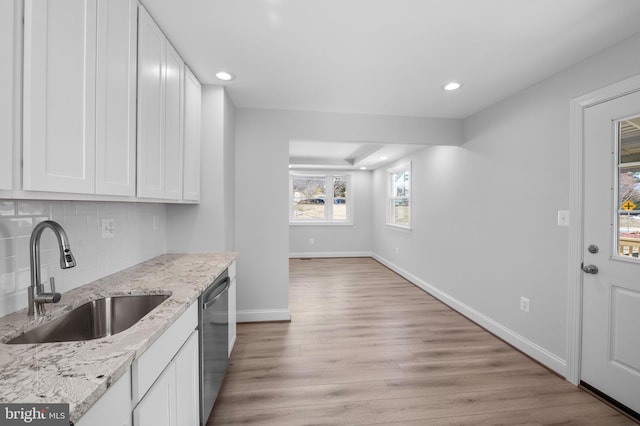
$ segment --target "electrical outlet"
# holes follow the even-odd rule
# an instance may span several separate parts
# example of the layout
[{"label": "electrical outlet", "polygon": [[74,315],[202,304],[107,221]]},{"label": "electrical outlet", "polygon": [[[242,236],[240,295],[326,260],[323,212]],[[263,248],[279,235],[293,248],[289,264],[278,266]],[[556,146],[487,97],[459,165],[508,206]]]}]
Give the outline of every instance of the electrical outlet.
[{"label": "electrical outlet", "polygon": [[101,234],[101,238],[104,239],[111,238],[115,237],[115,220],[112,218],[103,218],[102,221]]},{"label": "electrical outlet", "polygon": [[398,254],[399,254],[400,251],[398,247],[395,248],[395,253]]},{"label": "electrical outlet", "polygon": [[309,243],[310,245],[314,245],[315,243],[315,241],[313,237],[311,238],[309,238]]},{"label": "electrical outlet", "polygon": [[153,230],[158,230],[159,228],[159,219],[160,221],[159,215],[153,215]]},{"label": "electrical outlet", "polygon": [[525,297],[521,296],[520,301],[520,309],[525,312],[529,312],[530,310],[530,299]]}]

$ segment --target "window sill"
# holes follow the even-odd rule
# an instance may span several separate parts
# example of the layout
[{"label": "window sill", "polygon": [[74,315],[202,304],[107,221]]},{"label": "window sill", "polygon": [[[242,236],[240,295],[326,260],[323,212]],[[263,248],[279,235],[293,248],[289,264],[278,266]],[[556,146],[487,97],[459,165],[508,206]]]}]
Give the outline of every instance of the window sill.
[{"label": "window sill", "polygon": [[387,222],[386,226],[392,229],[398,230],[398,231],[410,233],[412,230],[413,229],[409,226],[406,226],[388,223]]},{"label": "window sill", "polygon": [[289,225],[292,226],[351,226],[354,224],[351,222],[335,222],[319,221],[315,221],[301,222],[303,221],[295,222],[291,222],[290,220]]}]

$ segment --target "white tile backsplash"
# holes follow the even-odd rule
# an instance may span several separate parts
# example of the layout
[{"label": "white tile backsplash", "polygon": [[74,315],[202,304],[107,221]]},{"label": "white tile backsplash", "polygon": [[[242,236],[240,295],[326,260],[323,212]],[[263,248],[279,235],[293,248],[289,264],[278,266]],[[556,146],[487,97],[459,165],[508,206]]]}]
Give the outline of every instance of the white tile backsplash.
[{"label": "white tile backsplash", "polygon": [[14,216],[15,214],[15,202],[11,201],[0,201],[0,216]]},{"label": "white tile backsplash", "polygon": [[[34,226],[41,221],[49,219],[56,221],[65,229],[77,263],[76,267],[66,270],[59,269],[59,257],[56,238],[50,230],[44,230],[41,241],[41,268],[43,281],[55,276],[57,291],[65,292],[164,253],[166,245],[165,228],[166,208],[164,204],[138,203],[17,200],[0,200],[0,317],[24,308],[27,304],[26,289],[30,284],[29,253],[29,239]],[[115,238],[102,239],[101,226],[103,217],[115,219]],[[153,215],[161,217],[159,229],[153,230]]]},{"label": "white tile backsplash", "polygon": [[28,200],[22,201],[22,200],[17,202],[17,214],[20,216],[40,216],[48,214],[48,209],[45,201]]}]

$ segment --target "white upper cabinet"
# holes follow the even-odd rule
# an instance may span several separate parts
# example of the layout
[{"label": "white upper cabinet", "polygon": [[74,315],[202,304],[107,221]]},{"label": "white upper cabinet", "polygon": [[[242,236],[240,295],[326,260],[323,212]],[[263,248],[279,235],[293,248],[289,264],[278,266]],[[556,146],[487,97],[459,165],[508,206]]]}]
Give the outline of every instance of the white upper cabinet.
[{"label": "white upper cabinet", "polygon": [[0,156],[0,190],[12,190],[12,174],[14,134],[14,120],[16,116],[14,91],[17,81],[15,69],[17,63],[15,54],[17,49],[15,49],[17,36],[16,29],[18,20],[16,12],[20,6],[17,0],[5,0],[0,2],[0,56],[4,58],[4,66],[0,67],[0,152],[3,152]]},{"label": "white upper cabinet", "polygon": [[200,156],[201,148],[201,85],[193,73],[185,66],[185,85],[184,108],[184,164],[183,199],[189,201],[200,201],[200,176],[201,160]]},{"label": "white upper cabinet", "polygon": [[138,141],[138,152],[137,163],[138,185],[137,195],[141,197],[158,198],[164,198],[164,142],[163,138],[164,130],[164,88],[165,38],[161,31],[143,7],[139,7],[138,37]]},{"label": "white upper cabinet", "polygon": [[23,188],[27,190],[84,193],[94,193],[95,139],[95,92],[96,16],[97,0],[26,0],[25,5],[24,59],[24,112],[23,153],[24,157]]},{"label": "white upper cabinet", "polygon": [[183,136],[184,123],[183,119],[184,107],[184,62],[168,41],[166,47],[165,111],[165,199],[178,200],[182,199],[183,165]]},{"label": "white upper cabinet", "polygon": [[[22,43],[20,20],[23,0],[1,0],[0,9],[0,51],[5,59],[5,65],[0,71],[0,148],[5,155],[0,156],[0,190],[17,190],[81,194],[77,199],[87,199],[86,194],[133,201],[137,198],[183,202],[198,202],[200,195],[200,84],[191,72],[185,82],[186,67],[180,56],[144,8],[135,0],[24,0],[24,50],[19,50]],[[16,126],[23,125],[22,188],[17,188],[13,178],[20,170],[16,152]],[[23,112],[22,121],[19,113],[20,90],[16,88],[22,63],[19,54],[24,55]],[[188,103],[188,116],[185,117],[185,95]],[[48,197],[39,193],[21,196]]]},{"label": "white upper cabinet", "polygon": [[181,201],[182,195],[183,151],[183,111],[184,63],[145,9],[140,6],[139,10],[138,75],[138,197]]},{"label": "white upper cabinet", "polygon": [[23,147],[24,152],[23,189],[28,190],[107,195],[133,195],[135,190],[134,155],[135,144],[136,2],[132,0],[26,0],[25,5],[24,74],[24,124]]},{"label": "white upper cabinet", "polygon": [[133,0],[98,0],[97,41],[96,96],[96,194],[134,196],[136,187],[136,91],[137,77],[136,73],[137,59],[137,2]]}]

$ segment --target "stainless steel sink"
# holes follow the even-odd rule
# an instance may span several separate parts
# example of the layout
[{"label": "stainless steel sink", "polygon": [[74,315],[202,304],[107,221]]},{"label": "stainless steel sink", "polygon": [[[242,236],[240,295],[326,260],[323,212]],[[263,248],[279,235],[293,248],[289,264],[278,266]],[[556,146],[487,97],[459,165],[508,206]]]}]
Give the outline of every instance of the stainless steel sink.
[{"label": "stainless steel sink", "polygon": [[119,333],[129,328],[169,297],[169,295],[139,295],[137,296],[116,296],[99,299],[89,302],[78,307],[60,317],[40,325],[6,342],[8,344],[49,343],[54,342],[81,341],[95,339]]}]

